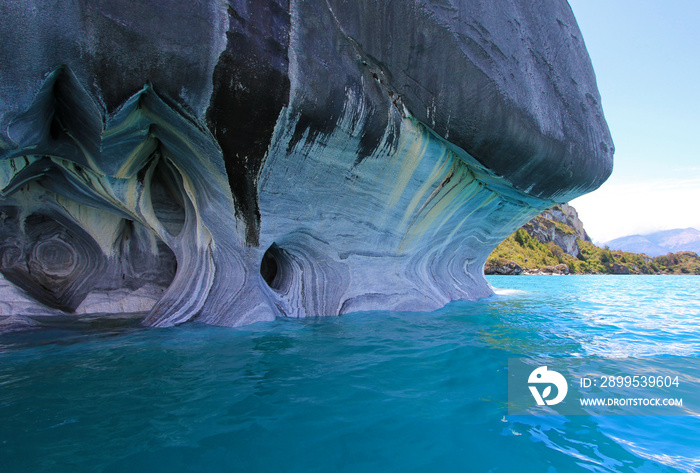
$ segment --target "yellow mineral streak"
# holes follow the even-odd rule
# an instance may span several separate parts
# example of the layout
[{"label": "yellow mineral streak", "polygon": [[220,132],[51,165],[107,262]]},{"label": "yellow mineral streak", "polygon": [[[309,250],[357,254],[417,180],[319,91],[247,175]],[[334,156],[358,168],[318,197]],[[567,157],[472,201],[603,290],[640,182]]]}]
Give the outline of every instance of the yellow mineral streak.
[{"label": "yellow mineral streak", "polygon": [[59,195],[55,197],[57,202],[62,208],[69,215],[96,241],[106,256],[116,256],[116,251],[115,244],[120,237],[123,231],[123,220],[120,216],[94,208],[80,205],[73,201],[65,198]]},{"label": "yellow mineral streak", "polygon": [[412,126],[404,129],[401,134],[402,149],[394,155],[401,158],[389,171],[389,179],[394,180],[394,186],[386,202],[387,209],[392,209],[398,202],[410,180],[423,159],[429,143],[424,133]]}]

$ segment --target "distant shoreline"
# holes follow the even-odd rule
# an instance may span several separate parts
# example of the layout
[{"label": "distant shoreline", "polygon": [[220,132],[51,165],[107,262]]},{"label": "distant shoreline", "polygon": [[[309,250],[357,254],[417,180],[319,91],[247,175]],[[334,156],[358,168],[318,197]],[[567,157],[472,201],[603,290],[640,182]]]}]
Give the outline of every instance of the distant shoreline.
[{"label": "distant shoreline", "polygon": [[501,274],[493,273],[489,274],[485,273],[485,276],[670,276],[698,276],[698,274],[673,274],[665,273],[643,274],[639,273],[629,274],[617,274],[595,273],[574,273],[564,274],[542,273],[524,272],[519,274]]}]

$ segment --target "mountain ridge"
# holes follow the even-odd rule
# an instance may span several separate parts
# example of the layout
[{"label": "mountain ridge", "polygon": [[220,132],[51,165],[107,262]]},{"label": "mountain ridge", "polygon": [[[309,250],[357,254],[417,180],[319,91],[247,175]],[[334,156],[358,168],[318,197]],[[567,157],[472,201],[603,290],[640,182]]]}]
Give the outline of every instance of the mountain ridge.
[{"label": "mountain ridge", "polygon": [[696,253],[700,253],[700,231],[691,227],[686,228],[682,228],[658,231],[646,234],[637,234],[620,237],[606,242],[605,245],[613,249],[639,253],[644,253],[650,256],[659,256],[670,252],[673,253],[681,251],[692,251]]}]

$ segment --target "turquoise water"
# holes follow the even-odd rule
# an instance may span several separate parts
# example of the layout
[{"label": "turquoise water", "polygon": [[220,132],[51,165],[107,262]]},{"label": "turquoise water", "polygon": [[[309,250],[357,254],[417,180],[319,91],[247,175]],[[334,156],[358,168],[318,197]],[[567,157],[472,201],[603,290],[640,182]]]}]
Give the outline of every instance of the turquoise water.
[{"label": "turquoise water", "polygon": [[236,329],[191,325],[165,329],[143,329],[127,325],[82,328],[78,323],[59,329],[0,335],[0,470],[6,472],[441,472],[700,471],[700,418],[689,416],[507,416],[507,364],[510,357],[651,357],[700,357],[700,278],[691,276],[607,276],[527,277],[490,277],[498,295],[475,303],[458,302],[432,313],[370,312],[331,318],[283,320]]}]

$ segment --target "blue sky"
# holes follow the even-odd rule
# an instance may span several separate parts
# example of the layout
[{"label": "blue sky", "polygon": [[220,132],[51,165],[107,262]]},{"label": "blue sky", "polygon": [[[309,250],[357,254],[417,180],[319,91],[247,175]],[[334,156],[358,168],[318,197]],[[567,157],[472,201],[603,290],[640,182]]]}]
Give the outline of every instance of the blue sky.
[{"label": "blue sky", "polygon": [[601,188],[572,202],[591,237],[599,243],[621,236],[673,228],[700,227],[700,0],[569,0],[581,30],[595,70],[604,110],[616,148],[614,169],[611,177]]}]

